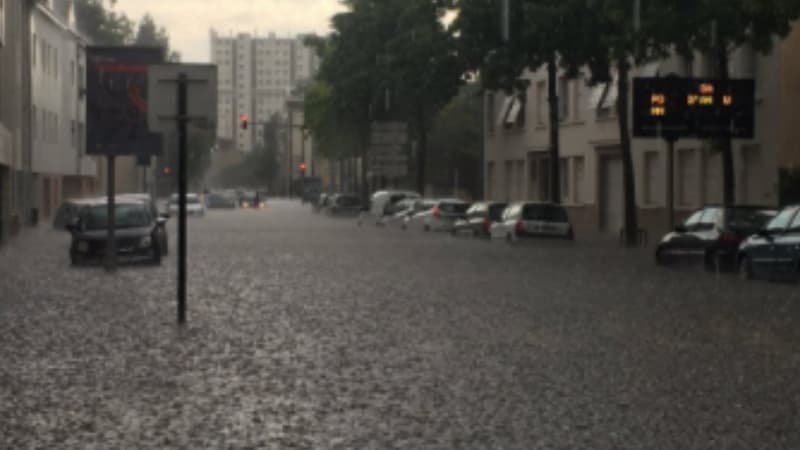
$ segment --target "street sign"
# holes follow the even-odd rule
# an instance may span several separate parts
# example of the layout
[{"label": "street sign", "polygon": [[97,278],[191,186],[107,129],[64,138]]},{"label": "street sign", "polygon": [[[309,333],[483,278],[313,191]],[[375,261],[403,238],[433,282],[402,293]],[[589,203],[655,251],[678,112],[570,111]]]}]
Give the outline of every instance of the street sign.
[{"label": "street sign", "polygon": [[702,138],[728,138],[752,139],[754,135],[755,84],[753,80],[732,80],[681,78],[674,76],[659,78],[635,78],[633,88],[633,136],[638,137],[663,137],[669,139],[675,139],[687,137]]},{"label": "street sign", "polygon": [[150,65],[159,64],[164,61],[164,49],[159,47],[88,47],[87,52],[87,154],[96,155],[159,155],[161,151],[161,137],[149,130],[147,124],[148,96],[148,69]]},{"label": "street sign", "polygon": [[215,130],[217,119],[217,69],[215,65],[199,64],[165,64],[150,66],[148,79],[149,107],[147,118],[148,125],[151,131],[164,133],[174,131],[176,127],[176,116],[178,109],[178,92],[176,88],[180,74],[184,74],[187,79],[187,119],[191,125],[200,128]]},{"label": "street sign", "polygon": [[408,154],[407,150],[408,140],[408,128],[406,124],[401,122],[377,122],[372,124],[370,138],[370,144],[368,156],[368,171],[375,175],[398,178],[408,175]]}]

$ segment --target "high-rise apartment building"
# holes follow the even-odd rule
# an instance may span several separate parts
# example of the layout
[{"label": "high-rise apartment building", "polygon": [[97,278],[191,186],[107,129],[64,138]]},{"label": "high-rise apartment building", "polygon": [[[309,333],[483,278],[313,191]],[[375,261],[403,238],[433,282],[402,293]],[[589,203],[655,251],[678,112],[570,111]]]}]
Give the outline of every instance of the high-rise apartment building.
[{"label": "high-rise apartment building", "polygon": [[[219,139],[233,141],[234,147],[241,152],[248,152],[260,144],[263,127],[257,125],[269,120],[276,113],[285,117],[286,102],[295,86],[312,78],[318,68],[319,62],[314,50],[304,45],[304,36],[289,38],[278,38],[274,34],[264,37],[241,34],[225,37],[211,29],[210,35],[212,63],[218,66],[219,93],[218,98],[218,126],[217,135]],[[253,125],[244,130],[239,125],[240,116],[246,116]]]}]

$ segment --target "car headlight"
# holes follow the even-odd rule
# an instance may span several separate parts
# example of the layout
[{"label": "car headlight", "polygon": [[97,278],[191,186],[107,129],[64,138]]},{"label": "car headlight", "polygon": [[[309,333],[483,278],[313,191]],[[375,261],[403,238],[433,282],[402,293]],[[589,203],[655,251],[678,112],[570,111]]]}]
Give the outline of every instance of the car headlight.
[{"label": "car headlight", "polygon": [[78,251],[83,253],[88,252],[89,248],[89,243],[86,241],[79,241],[77,245],[77,249]]},{"label": "car headlight", "polygon": [[143,248],[150,247],[152,244],[152,240],[150,236],[146,236],[140,239],[139,246]]}]

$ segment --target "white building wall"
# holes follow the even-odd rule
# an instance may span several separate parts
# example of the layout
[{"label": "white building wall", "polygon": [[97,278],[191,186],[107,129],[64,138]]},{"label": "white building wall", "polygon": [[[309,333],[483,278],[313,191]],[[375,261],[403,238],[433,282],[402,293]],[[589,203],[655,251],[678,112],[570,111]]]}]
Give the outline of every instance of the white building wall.
[{"label": "white building wall", "polygon": [[[304,46],[302,38],[279,38],[272,34],[265,37],[255,37],[248,34],[240,34],[235,37],[222,37],[213,29],[210,33],[212,62],[219,67],[219,115],[218,138],[235,140],[235,147],[242,152],[249,152],[260,143],[263,129],[259,124],[267,121],[276,113],[286,118],[286,103],[294,86],[299,82],[311,79],[316,72],[319,63],[313,50]],[[247,115],[252,125],[246,130],[241,130],[239,123],[240,115]]]},{"label": "white building wall", "polygon": [[33,172],[55,175],[96,175],[96,165],[93,158],[85,157],[85,98],[79,90],[85,84],[85,42],[71,28],[69,23],[54,15],[46,4],[39,4],[34,10],[31,20],[31,45],[36,47],[32,49],[32,120]]},{"label": "white building wall", "polygon": [[[542,70],[522,75],[532,81],[528,90],[524,124],[507,129],[500,123],[506,94],[499,92],[485,94],[485,189],[495,200],[546,200],[547,191],[542,192],[542,185],[546,186],[548,148],[549,142],[546,70]],[[588,86],[584,78],[568,81],[568,111],[560,126],[560,155],[566,168],[567,180],[562,180],[562,185],[567,191],[562,200],[582,221],[591,222],[591,228],[598,229],[602,219],[604,186],[601,177],[603,161],[619,156],[619,126],[615,110],[616,90],[612,85],[607,93],[610,110],[598,113],[598,99],[602,97],[604,86]],[[776,130],[780,108],[779,58],[773,54],[754,58],[751,51],[744,49],[733,53],[730,75],[736,79],[755,75],[757,88],[756,121],[756,139],[749,141],[734,141],[734,151],[738,202],[773,205],[778,203],[777,158],[780,135]],[[680,215],[706,203],[722,202],[722,172],[720,155],[711,149],[709,140],[684,139],[675,144],[675,205]],[[632,148],[637,200],[641,214],[664,208],[666,204],[666,143],[655,139],[632,139]],[[681,75],[707,76],[709,67],[698,58],[689,66],[681,58],[675,57],[657,63],[636,68],[630,77],[672,73]],[[677,162],[679,152],[685,152],[687,165],[682,172]],[[524,163],[524,175],[520,178],[518,166]],[[644,167],[650,154],[650,172]],[[684,192],[684,202],[678,197]],[[653,167],[657,167],[657,172],[651,174]]]}]

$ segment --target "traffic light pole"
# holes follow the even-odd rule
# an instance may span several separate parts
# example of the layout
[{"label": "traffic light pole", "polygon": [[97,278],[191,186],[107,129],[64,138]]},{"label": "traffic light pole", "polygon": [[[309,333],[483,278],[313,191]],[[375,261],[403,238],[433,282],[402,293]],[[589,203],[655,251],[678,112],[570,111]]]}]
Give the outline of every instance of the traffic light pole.
[{"label": "traffic light pole", "polygon": [[179,158],[178,171],[179,185],[178,250],[178,276],[177,305],[178,323],[182,325],[186,323],[187,272],[187,219],[186,215],[187,209],[186,197],[188,189],[187,165],[188,161],[187,148],[187,130],[188,114],[187,101],[188,79],[185,74],[180,74],[178,81],[178,116],[177,120],[179,140]]}]

